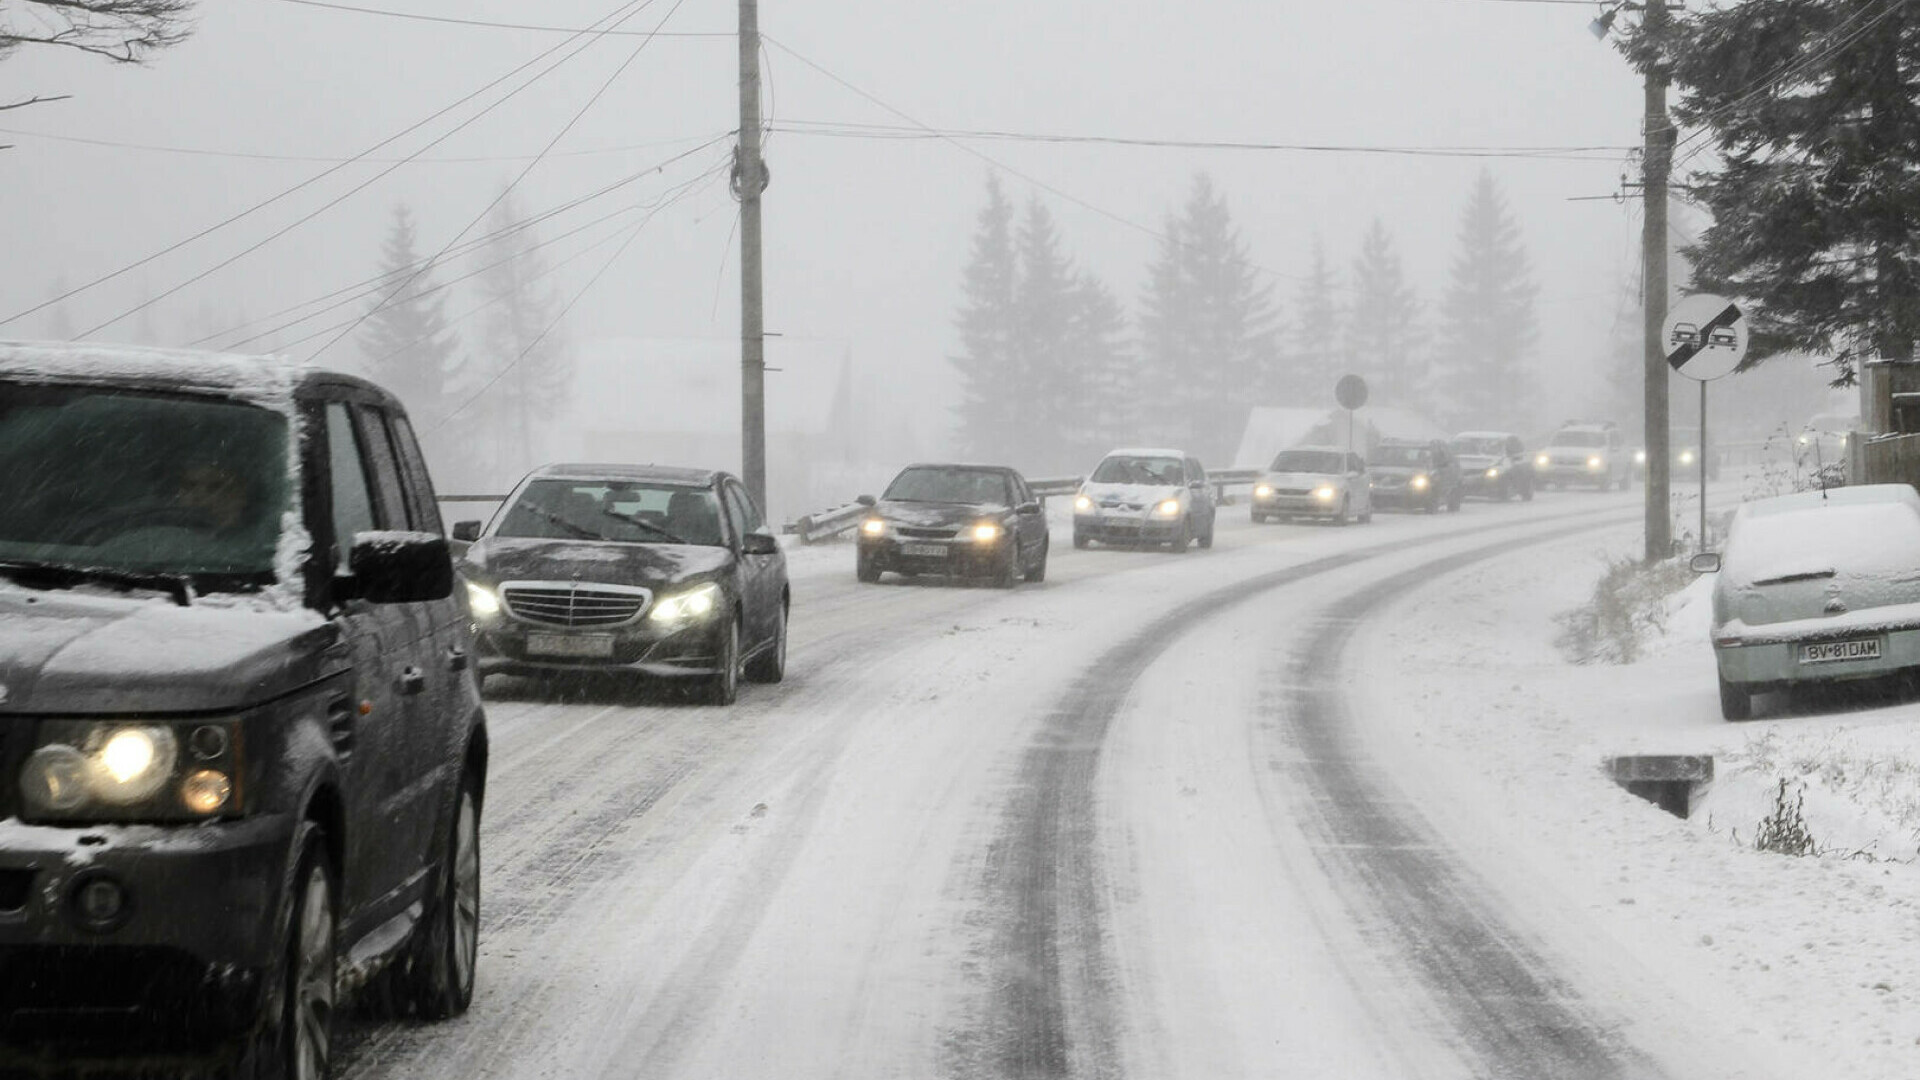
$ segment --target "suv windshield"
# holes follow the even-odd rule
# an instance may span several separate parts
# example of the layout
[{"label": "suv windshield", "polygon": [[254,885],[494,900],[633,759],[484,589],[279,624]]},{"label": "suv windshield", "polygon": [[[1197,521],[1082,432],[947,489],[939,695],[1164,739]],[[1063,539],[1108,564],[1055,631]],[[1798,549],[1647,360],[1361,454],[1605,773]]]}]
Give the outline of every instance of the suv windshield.
[{"label": "suv windshield", "polygon": [[1283,451],[1274,459],[1270,471],[1277,472],[1327,474],[1337,474],[1342,472],[1342,454],[1336,451],[1296,450]]},{"label": "suv windshield", "polygon": [[1090,478],[1092,482],[1165,486],[1181,486],[1184,482],[1183,462],[1177,457],[1147,457],[1117,456],[1104,459]]},{"label": "suv windshield", "polygon": [[283,517],[290,505],[287,417],[265,408],[213,397],[134,391],[125,388],[0,382],[0,529],[0,561],[153,574],[202,576],[201,588],[219,587],[218,578],[242,579],[255,586],[271,579]]},{"label": "suv windshield", "polygon": [[1551,440],[1551,445],[1579,447],[1599,447],[1607,445],[1604,433],[1591,431],[1562,431],[1556,433]]},{"label": "suv windshield", "polygon": [[974,469],[917,467],[904,470],[888,487],[882,497],[890,501],[1011,505],[1007,475],[998,471]]},{"label": "suv windshield", "polygon": [[1431,450],[1424,446],[1401,446],[1383,445],[1376,450],[1373,456],[1373,463],[1378,465],[1423,467],[1431,462]]},{"label": "suv windshield", "polygon": [[1502,456],[1506,453],[1506,440],[1502,437],[1482,437],[1478,438],[1461,438],[1453,440],[1452,447],[1456,453],[1465,455]]},{"label": "suv windshield", "polygon": [[582,480],[541,479],[530,482],[506,512],[494,536],[509,538],[565,539],[641,543],[676,543],[711,546],[724,543],[716,497],[708,488],[641,481],[588,479]]}]

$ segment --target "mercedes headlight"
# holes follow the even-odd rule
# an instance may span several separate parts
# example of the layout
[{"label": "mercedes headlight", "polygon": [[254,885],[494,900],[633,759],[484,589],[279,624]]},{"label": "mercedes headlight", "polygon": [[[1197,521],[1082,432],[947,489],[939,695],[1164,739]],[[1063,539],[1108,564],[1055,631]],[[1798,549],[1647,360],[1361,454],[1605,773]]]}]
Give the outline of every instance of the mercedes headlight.
[{"label": "mercedes headlight", "polygon": [[36,744],[20,770],[19,787],[26,820],[42,822],[187,821],[237,814],[240,810],[241,723],[237,718],[182,721],[46,721],[39,724]]},{"label": "mercedes headlight", "polygon": [[1165,517],[1169,518],[1178,516],[1181,512],[1181,505],[1178,499],[1170,499],[1160,502],[1155,508],[1155,514],[1160,517]]},{"label": "mercedes headlight", "polygon": [[1411,478],[1410,482],[1410,487],[1419,490],[1423,490],[1427,488],[1430,482],[1428,476],[1421,474]]},{"label": "mercedes headlight", "polygon": [[1095,506],[1094,500],[1089,495],[1081,494],[1076,496],[1074,503],[1075,512],[1084,513],[1091,512]]},{"label": "mercedes headlight", "polygon": [[664,598],[656,602],[649,616],[651,622],[666,625],[693,622],[711,615],[720,599],[720,589],[716,583],[710,582]]},{"label": "mercedes headlight", "polygon": [[470,611],[475,617],[486,618],[499,614],[501,607],[498,597],[490,590],[469,581],[466,585]]}]

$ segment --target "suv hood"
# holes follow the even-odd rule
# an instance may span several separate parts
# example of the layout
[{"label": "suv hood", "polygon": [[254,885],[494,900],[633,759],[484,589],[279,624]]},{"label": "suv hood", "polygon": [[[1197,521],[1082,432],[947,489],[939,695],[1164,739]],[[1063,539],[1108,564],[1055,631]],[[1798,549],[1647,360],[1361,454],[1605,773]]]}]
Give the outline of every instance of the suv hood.
[{"label": "suv hood", "polygon": [[891,524],[917,528],[960,528],[988,518],[997,520],[1004,519],[1010,509],[999,504],[964,504],[882,500],[874,508],[874,512]]},{"label": "suv hood", "polygon": [[345,651],[328,649],[340,639],[336,625],[311,610],[285,612],[243,607],[179,606],[167,600],[46,591],[0,589],[0,713],[119,714],[232,711],[279,697],[347,667]]},{"label": "suv hood", "polygon": [[712,576],[730,563],[734,553],[727,547],[700,545],[627,543],[488,537],[472,544],[460,569],[469,577],[490,584],[513,580],[574,581],[629,585],[658,589]]}]

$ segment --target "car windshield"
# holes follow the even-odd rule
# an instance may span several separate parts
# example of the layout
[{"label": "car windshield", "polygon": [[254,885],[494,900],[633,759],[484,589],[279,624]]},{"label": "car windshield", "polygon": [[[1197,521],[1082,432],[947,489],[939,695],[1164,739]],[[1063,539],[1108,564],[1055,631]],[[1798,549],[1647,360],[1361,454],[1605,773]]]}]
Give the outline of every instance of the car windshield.
[{"label": "car windshield", "polygon": [[1090,478],[1092,482],[1157,486],[1180,486],[1183,482],[1184,471],[1181,459],[1173,457],[1145,456],[1110,456],[1102,461]]},{"label": "car windshield", "polygon": [[922,467],[904,469],[886,489],[883,498],[891,501],[1011,505],[1010,480],[1005,473],[994,470]]},{"label": "car windshield", "polygon": [[1371,456],[1372,464],[1390,466],[1410,466],[1419,467],[1428,465],[1431,460],[1431,449],[1424,446],[1406,446],[1384,445],[1377,448]]},{"label": "car windshield", "polygon": [[265,408],[213,397],[129,391],[117,388],[0,382],[0,529],[0,562],[47,564],[155,574],[204,576],[201,587],[221,588],[221,579],[259,584],[271,578],[283,519],[290,507],[287,417]]},{"label": "car windshield", "polygon": [[507,509],[494,535],[507,538],[562,539],[656,544],[660,543],[714,546],[725,543],[717,500],[712,489],[681,484],[613,479],[539,479],[531,481]]},{"label": "car windshield", "polygon": [[1585,448],[1606,446],[1607,441],[1604,433],[1591,431],[1559,431],[1552,437],[1551,445],[1556,446],[1579,447]]},{"label": "car windshield", "polygon": [[1503,456],[1507,450],[1505,437],[1493,436],[1491,437],[1464,437],[1455,439],[1451,444],[1457,454],[1489,456]]},{"label": "car windshield", "polygon": [[1271,471],[1280,472],[1323,474],[1336,474],[1342,472],[1342,454],[1337,451],[1309,450],[1286,450],[1277,455],[1272,464]]}]

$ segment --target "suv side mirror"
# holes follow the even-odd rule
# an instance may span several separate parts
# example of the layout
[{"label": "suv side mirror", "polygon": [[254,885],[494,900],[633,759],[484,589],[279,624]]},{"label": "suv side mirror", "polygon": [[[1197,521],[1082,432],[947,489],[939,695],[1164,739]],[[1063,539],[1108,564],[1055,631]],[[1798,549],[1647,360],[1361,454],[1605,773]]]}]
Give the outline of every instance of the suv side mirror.
[{"label": "suv side mirror", "polygon": [[350,574],[344,580],[336,579],[336,595],[342,599],[357,598],[377,604],[424,602],[450,597],[455,579],[447,539],[432,533],[408,531],[379,531],[356,533],[348,562]]},{"label": "suv side mirror", "polygon": [[479,540],[482,527],[482,522],[476,520],[456,522],[452,527],[452,540],[471,543]]},{"label": "suv side mirror", "polygon": [[780,551],[777,538],[763,528],[746,533],[742,538],[741,552],[746,555],[759,556],[775,555]]},{"label": "suv side mirror", "polygon": [[857,504],[870,508],[875,506],[877,502],[874,496],[864,494],[857,497],[855,501]]}]

